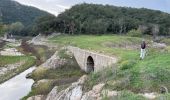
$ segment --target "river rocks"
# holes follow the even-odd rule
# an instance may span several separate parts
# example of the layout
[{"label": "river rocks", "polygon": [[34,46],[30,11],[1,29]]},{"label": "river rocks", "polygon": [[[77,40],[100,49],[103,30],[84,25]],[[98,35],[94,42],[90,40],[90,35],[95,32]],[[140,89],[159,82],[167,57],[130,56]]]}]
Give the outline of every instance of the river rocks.
[{"label": "river rocks", "polygon": [[45,96],[41,95],[36,95],[38,96],[33,96],[28,98],[27,100],[45,100]]},{"label": "river rocks", "polygon": [[0,51],[0,55],[7,56],[21,56],[25,55],[19,52],[18,51],[16,48],[9,48],[7,49],[2,50],[4,51]]},{"label": "river rocks", "polygon": [[13,64],[9,64],[4,66],[0,66],[0,76],[6,73],[11,70],[16,69],[18,67],[19,67],[25,63],[24,61],[21,62]]},{"label": "river rocks", "polygon": [[28,73],[26,76],[26,78],[31,78],[32,73]]}]

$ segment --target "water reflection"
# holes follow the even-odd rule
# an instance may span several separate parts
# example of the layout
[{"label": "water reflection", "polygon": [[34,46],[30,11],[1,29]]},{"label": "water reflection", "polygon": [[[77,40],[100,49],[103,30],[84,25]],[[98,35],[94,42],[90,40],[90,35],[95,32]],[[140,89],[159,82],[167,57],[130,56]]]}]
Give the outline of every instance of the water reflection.
[{"label": "water reflection", "polygon": [[27,79],[25,78],[28,73],[32,72],[35,68],[36,67],[31,67],[33,68],[30,68],[22,73],[9,80],[4,83],[0,84],[0,100],[18,100],[25,96],[26,95],[31,91],[31,87],[34,82],[32,79]]}]

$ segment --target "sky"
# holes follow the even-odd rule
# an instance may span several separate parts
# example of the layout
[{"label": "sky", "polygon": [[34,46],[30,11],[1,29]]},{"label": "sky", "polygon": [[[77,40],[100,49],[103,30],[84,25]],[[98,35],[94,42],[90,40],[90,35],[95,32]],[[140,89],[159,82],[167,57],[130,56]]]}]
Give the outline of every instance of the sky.
[{"label": "sky", "polygon": [[38,8],[49,12],[57,16],[58,14],[62,12],[66,9],[68,9],[72,6],[76,4],[84,3],[88,3],[103,4],[107,4],[116,6],[127,7],[143,8],[147,8],[156,10],[160,10],[165,12],[170,13],[170,0],[14,0],[20,2],[22,4],[33,6]]}]

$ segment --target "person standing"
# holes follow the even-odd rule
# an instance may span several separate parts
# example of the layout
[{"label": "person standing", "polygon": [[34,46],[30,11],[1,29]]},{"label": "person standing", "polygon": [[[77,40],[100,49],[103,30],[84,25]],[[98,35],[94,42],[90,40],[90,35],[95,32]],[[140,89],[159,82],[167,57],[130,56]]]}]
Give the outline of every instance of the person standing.
[{"label": "person standing", "polygon": [[146,53],[146,49],[145,51],[146,48],[146,45],[145,40],[142,40],[141,47],[140,59],[144,59]]}]

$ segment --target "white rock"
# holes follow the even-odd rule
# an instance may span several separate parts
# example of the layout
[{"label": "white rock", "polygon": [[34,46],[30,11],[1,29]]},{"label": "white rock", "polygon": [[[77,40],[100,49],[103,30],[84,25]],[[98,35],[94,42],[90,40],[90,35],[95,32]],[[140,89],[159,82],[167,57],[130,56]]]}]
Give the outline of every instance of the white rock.
[{"label": "white rock", "polygon": [[36,95],[38,96],[33,96],[28,98],[27,100],[45,100],[45,96],[41,95]]},{"label": "white rock", "polygon": [[88,77],[87,75],[83,75],[78,81],[79,84],[84,84]]},{"label": "white rock", "polygon": [[145,93],[141,95],[148,99],[154,99],[158,96],[154,93]]},{"label": "white rock", "polygon": [[47,100],[55,100],[53,99],[57,96],[58,90],[57,92],[58,87],[56,87],[58,86],[54,87],[50,93],[48,95],[46,99]]},{"label": "white rock", "polygon": [[103,88],[105,84],[104,83],[100,83],[102,84],[95,85],[92,90],[96,93],[100,93]]},{"label": "white rock", "polygon": [[83,94],[82,90],[82,86],[77,86],[79,87],[75,87],[71,92],[71,95],[69,100],[81,100],[82,94]]},{"label": "white rock", "polygon": [[108,96],[106,97],[111,97],[116,96],[120,93],[117,91],[112,91],[108,90],[104,90],[103,89],[102,94]]}]

